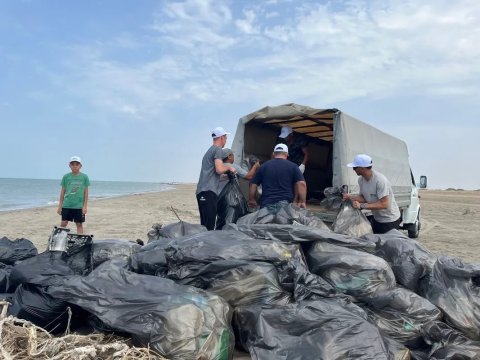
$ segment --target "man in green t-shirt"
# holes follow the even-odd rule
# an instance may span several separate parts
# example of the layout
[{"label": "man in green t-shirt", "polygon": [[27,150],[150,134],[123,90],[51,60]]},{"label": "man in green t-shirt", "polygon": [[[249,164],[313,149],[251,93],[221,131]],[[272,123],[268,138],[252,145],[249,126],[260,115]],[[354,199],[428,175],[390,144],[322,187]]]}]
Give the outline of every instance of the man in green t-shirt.
[{"label": "man in green t-shirt", "polygon": [[65,228],[68,224],[69,221],[74,221],[77,228],[77,234],[83,234],[83,222],[85,222],[85,214],[87,213],[88,193],[88,187],[90,184],[88,176],[86,174],[79,172],[82,166],[80,157],[76,156],[72,156],[69,165],[71,172],[63,176],[61,183],[61,188],[59,204],[57,212],[61,217],[61,227]]}]

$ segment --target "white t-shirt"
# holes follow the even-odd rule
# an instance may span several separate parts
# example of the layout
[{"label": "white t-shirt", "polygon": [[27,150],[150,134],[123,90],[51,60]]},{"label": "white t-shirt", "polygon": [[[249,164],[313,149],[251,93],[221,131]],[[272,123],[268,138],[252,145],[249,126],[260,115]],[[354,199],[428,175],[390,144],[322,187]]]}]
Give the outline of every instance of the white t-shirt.
[{"label": "white t-shirt", "polygon": [[389,206],[387,209],[371,210],[375,220],[380,223],[384,223],[396,221],[400,216],[400,211],[396,202],[391,185],[387,179],[383,174],[372,170],[372,177],[368,181],[361,176],[358,178],[358,182],[360,189],[360,193],[368,203],[372,203],[376,202],[385,196],[389,196]]}]

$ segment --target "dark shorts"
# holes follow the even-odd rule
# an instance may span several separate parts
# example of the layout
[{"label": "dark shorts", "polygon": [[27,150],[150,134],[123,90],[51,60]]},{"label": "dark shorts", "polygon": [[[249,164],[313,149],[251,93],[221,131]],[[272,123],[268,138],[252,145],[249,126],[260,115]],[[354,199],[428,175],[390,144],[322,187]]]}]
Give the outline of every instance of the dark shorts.
[{"label": "dark shorts", "polygon": [[368,217],[371,223],[373,231],[376,234],[383,234],[393,229],[399,229],[400,227],[400,223],[402,222],[402,218],[401,217],[395,221],[393,222],[383,223],[377,222],[374,218],[369,216],[370,217]]},{"label": "dark shorts", "polygon": [[86,215],[82,214],[82,209],[81,209],[62,208],[61,217],[62,215],[62,221],[73,221],[76,223],[81,223],[85,222],[85,216]]}]

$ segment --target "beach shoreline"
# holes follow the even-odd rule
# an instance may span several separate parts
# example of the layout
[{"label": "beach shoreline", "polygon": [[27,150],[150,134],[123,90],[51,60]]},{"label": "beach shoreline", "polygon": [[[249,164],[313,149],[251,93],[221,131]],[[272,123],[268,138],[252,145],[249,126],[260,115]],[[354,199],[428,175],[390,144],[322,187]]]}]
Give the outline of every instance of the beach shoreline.
[{"label": "beach shoreline", "polygon": [[[93,235],[95,240],[107,239],[148,240],[147,234],[154,224],[160,223],[165,225],[178,221],[175,211],[181,220],[192,223],[200,223],[195,193],[196,184],[173,184],[174,189],[147,193],[120,196],[112,198],[98,198],[90,201],[85,226],[85,234]],[[459,257],[468,262],[480,264],[480,192],[465,190],[420,190],[422,229],[420,233],[419,242],[435,253]],[[0,238],[5,236],[10,239],[23,238],[31,240],[40,252],[46,249],[48,238],[54,226],[60,226],[60,217],[56,212],[56,205],[37,208],[0,212]],[[75,231],[75,225],[70,223],[69,228]]]}]

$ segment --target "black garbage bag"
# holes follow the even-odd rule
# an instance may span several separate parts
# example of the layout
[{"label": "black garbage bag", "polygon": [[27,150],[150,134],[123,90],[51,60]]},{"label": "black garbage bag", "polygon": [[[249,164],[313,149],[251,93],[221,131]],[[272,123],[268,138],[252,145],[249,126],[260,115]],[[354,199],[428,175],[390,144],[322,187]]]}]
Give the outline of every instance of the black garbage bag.
[{"label": "black garbage bag", "polygon": [[376,244],[374,254],[382,258],[388,262],[394,272],[397,282],[404,287],[414,292],[418,293],[418,287],[420,280],[430,272],[436,260],[436,255],[433,254],[417,241],[409,238],[403,233],[397,230],[392,230],[385,234],[372,234],[364,236],[361,240],[365,240]]},{"label": "black garbage bag", "polygon": [[36,325],[54,334],[58,334],[66,331],[70,323],[72,312],[71,307],[66,301],[53,298],[40,286],[29,284],[21,284],[15,291],[13,299],[13,305],[9,307],[8,314],[31,322]]},{"label": "black garbage bag", "polygon": [[445,321],[450,325],[464,334],[474,340],[480,340],[480,265],[476,265],[464,263],[461,259],[445,256],[440,256],[434,265],[430,274],[422,279],[419,290],[419,294],[427,299],[443,311]]},{"label": "black garbage bag", "polygon": [[240,218],[248,213],[248,205],[246,200],[241,191],[236,175],[228,173],[229,180],[220,193],[218,197],[217,206],[217,214],[216,229],[221,230],[225,224],[234,223]]},{"label": "black garbage bag", "polygon": [[237,225],[258,224],[269,224],[274,223],[275,215],[270,213],[267,208],[264,207],[254,212],[245,215],[239,218],[236,222]]},{"label": "black garbage bag", "polygon": [[327,243],[317,242],[313,246],[307,253],[307,260],[310,270],[314,273],[319,275],[323,278],[339,291],[359,299],[367,299],[378,290],[382,290],[393,289],[396,285],[394,274],[386,261],[374,255],[351,249]]},{"label": "black garbage bag", "polygon": [[421,346],[423,342],[422,330],[427,324],[441,320],[442,314],[440,310],[426,299],[421,297],[408,289],[398,287],[391,290],[379,290],[372,294],[362,307],[364,308],[372,321],[385,333],[394,339],[407,346],[415,348]]},{"label": "black garbage bag", "polygon": [[274,222],[277,224],[300,224],[329,231],[331,230],[328,227],[319,216],[312,212],[308,210],[300,208],[292,204],[288,204],[288,205],[279,210],[275,215]]},{"label": "black garbage bag", "polygon": [[34,284],[43,286],[47,286],[59,280],[59,277],[75,274],[75,271],[66,263],[66,254],[58,251],[47,251],[34,257],[22,261],[15,264],[11,270],[10,277],[9,292],[14,292],[17,287],[21,284]]},{"label": "black garbage bag", "polygon": [[333,231],[337,233],[343,234],[358,238],[365,235],[373,233],[373,231],[370,222],[362,212],[361,210],[354,208],[351,201],[347,200],[348,201],[344,201],[340,208],[334,223],[333,226]]},{"label": "black garbage bag", "polygon": [[445,323],[441,322],[433,322],[424,326],[422,330],[425,342],[429,345],[419,350],[415,349],[412,354],[414,360],[450,360],[454,359],[463,360],[480,360],[480,341],[476,341],[472,340],[455,330]]},{"label": "black garbage bag", "polygon": [[131,255],[137,252],[141,249],[141,246],[136,242],[125,240],[110,240],[97,240],[93,241],[92,250],[92,263],[93,269],[106,261],[115,258],[120,258],[129,259]]},{"label": "black garbage bag", "polygon": [[375,241],[370,241],[366,239],[359,239],[349,236],[335,233],[329,230],[315,228],[299,224],[286,225],[276,224],[240,224],[229,224],[224,227],[224,230],[232,230],[239,231],[253,238],[274,240],[287,242],[308,243],[319,241],[335,244],[346,247],[353,248],[370,253],[374,253],[376,249],[376,245]]},{"label": "black garbage bag", "polygon": [[38,254],[37,248],[33,244],[30,240],[22,238],[21,239],[11,240],[6,237],[2,237],[0,240],[0,262],[5,264],[12,265],[17,261],[27,259],[34,256]]},{"label": "black garbage bag", "polygon": [[134,273],[105,262],[86,277],[72,276],[65,278],[63,284],[48,287],[48,292],[53,298],[64,300],[77,305],[97,317],[107,326],[115,331],[120,331],[130,334],[137,345],[145,347],[149,346],[156,352],[170,359],[186,360],[201,359],[223,360],[231,358],[233,350],[233,335],[230,328],[231,312],[229,305],[218,296],[190,286],[180,285],[168,279]]},{"label": "black garbage bag", "polygon": [[148,242],[159,240],[171,239],[178,238],[191,235],[202,232],[206,232],[208,230],[205,226],[198,224],[193,224],[183,221],[178,222],[169,224],[164,226],[161,224],[156,224],[152,225],[152,230],[149,231],[147,235],[148,237]]},{"label": "black garbage bag", "polygon": [[177,280],[178,283],[195,286],[216,294],[220,296],[224,299],[233,307],[255,304],[267,304],[284,305],[292,302],[292,295],[283,289],[280,285],[276,268],[271,264],[259,261],[251,262],[235,260],[219,260],[206,265],[194,273],[183,279]]},{"label": "black garbage bag", "polygon": [[321,206],[327,208],[325,209],[339,210],[343,203],[342,195],[343,197],[342,190],[342,189],[338,187],[328,187],[324,189],[324,193],[325,197],[320,203]]},{"label": "black garbage bag", "polygon": [[130,257],[130,265],[133,271],[140,274],[157,275],[162,276],[166,274],[168,269],[165,254],[165,249],[169,243],[168,239],[163,240],[151,241],[140,249]]},{"label": "black garbage bag", "polygon": [[199,270],[206,264],[220,260],[232,260],[257,261],[272,263],[277,269],[281,285],[286,290],[293,291],[295,280],[298,275],[296,271],[296,263],[304,262],[300,247],[295,244],[288,244],[266,240],[254,239],[238,231],[227,231],[219,230],[202,233],[179,239],[173,240],[165,250],[165,254],[168,264],[168,277],[175,280],[184,278]]},{"label": "black garbage bag", "polygon": [[8,291],[10,287],[10,275],[12,267],[11,265],[7,265],[2,263],[0,263],[0,293],[4,293]]},{"label": "black garbage bag", "polygon": [[253,360],[306,359],[352,360],[357,359],[369,359],[382,360],[393,359],[378,329],[361,315],[362,311],[354,304],[331,299],[322,299],[313,301],[303,301],[283,306],[248,306],[235,309],[234,314],[234,326],[237,337],[243,348],[249,352]]}]

